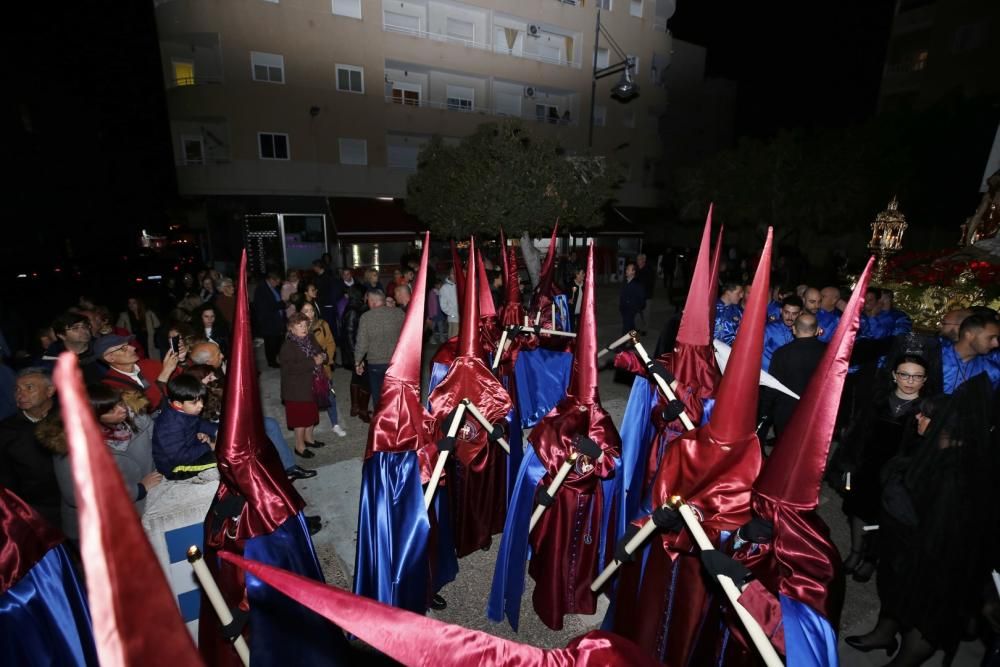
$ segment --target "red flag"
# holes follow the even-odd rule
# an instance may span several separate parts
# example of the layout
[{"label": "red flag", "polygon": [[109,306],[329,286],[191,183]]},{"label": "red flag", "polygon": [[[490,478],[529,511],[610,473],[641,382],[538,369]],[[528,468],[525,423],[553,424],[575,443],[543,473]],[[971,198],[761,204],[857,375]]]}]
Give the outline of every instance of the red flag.
[{"label": "red flag", "polygon": [[180,665],[201,665],[202,661],[181,618],[173,595],[139,521],[132,502],[104,441],[85,393],[76,355],[65,351],[57,362],[54,379],[59,395],[69,448],[79,517],[81,557],[85,571],[96,646],[101,664],[108,667],[143,664],[152,667],[176,667]]}]

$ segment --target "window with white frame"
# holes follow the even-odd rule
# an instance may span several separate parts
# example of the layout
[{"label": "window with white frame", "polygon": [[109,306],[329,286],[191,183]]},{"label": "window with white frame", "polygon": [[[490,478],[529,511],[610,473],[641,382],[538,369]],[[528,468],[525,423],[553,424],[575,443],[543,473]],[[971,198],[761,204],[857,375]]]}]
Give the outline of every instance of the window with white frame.
[{"label": "window with white frame", "polygon": [[598,105],[594,107],[594,125],[599,127],[603,127],[606,125],[607,107]]},{"label": "window with white frame", "polygon": [[523,94],[517,93],[494,91],[494,100],[495,108],[494,110],[497,115],[501,115],[515,117],[520,117],[522,112],[521,109]]},{"label": "window with white frame", "polygon": [[523,28],[504,26],[495,26],[494,43],[495,52],[520,56],[523,54],[524,39],[525,33]]},{"label": "window with white frame", "polygon": [[446,22],[446,35],[453,38],[468,42],[475,42],[475,25],[471,22],[447,17]]},{"label": "window with white frame", "polygon": [[282,133],[258,133],[259,155],[260,159],[278,160],[286,160],[290,159],[289,141],[288,134]]},{"label": "window with white frame", "polygon": [[448,109],[469,112],[473,110],[474,106],[475,90],[470,87],[451,85],[446,85],[446,105]]},{"label": "window with white frame", "polygon": [[387,165],[391,168],[395,168],[413,170],[417,169],[420,147],[416,146],[392,144],[387,144]]},{"label": "window with white frame", "polygon": [[598,69],[607,68],[610,63],[610,53],[608,48],[598,47],[597,52],[596,65]]},{"label": "window with white frame", "polygon": [[199,165],[204,164],[204,145],[203,138],[199,135],[183,135],[181,138],[181,150],[183,163],[186,165]]},{"label": "window with white frame", "polygon": [[336,64],[336,87],[338,91],[364,94],[364,89],[363,68],[349,65]]},{"label": "window with white frame", "polygon": [[391,99],[392,103],[410,106],[420,106],[422,93],[422,85],[393,81],[391,91]]},{"label": "window with white frame", "polygon": [[562,49],[551,44],[540,43],[536,47],[536,51],[540,59],[548,62],[559,63],[562,61]]},{"label": "window with white frame", "polygon": [[367,141],[363,139],[338,138],[340,163],[346,165],[358,165],[363,166],[367,165]]},{"label": "window with white frame", "polygon": [[284,64],[282,55],[257,52],[251,52],[252,76],[253,80],[280,84],[284,83]]},{"label": "window with white frame", "polygon": [[384,26],[393,31],[411,33],[419,33],[421,24],[420,17],[407,14],[395,13],[397,12],[384,11]]},{"label": "window with white frame", "polygon": [[606,11],[612,11],[612,0],[597,0],[597,4],[600,9]]},{"label": "window with white frame", "polygon": [[360,19],[362,18],[361,7],[361,0],[332,0],[332,14]]},{"label": "window with white frame", "polygon": [[630,7],[629,11],[631,16],[641,18],[643,14],[643,0],[630,0]]}]

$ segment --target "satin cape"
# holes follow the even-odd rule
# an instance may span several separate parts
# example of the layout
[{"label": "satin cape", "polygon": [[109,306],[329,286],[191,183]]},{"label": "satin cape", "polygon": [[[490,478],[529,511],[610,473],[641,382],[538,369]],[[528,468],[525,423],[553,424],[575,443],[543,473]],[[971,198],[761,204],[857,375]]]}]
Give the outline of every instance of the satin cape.
[{"label": "satin cape", "polygon": [[514,376],[517,387],[516,395],[522,428],[530,428],[539,423],[557,404],[565,395],[569,383],[573,360],[572,353],[539,348],[534,350],[522,349],[518,352],[514,368]]}]

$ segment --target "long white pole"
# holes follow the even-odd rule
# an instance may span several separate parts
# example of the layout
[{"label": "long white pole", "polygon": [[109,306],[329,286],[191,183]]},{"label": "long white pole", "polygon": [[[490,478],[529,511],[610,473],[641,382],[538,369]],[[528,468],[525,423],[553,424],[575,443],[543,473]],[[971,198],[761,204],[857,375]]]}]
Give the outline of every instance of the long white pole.
[{"label": "long white pole", "polygon": [[[634,553],[650,536],[657,528],[651,517],[639,530],[633,538],[628,541],[625,546],[626,553],[630,555]],[[622,564],[622,562],[615,559],[609,563],[591,585],[591,592],[597,592],[606,583]]]},{"label": "long white pole", "polygon": [[[226,604],[218,587],[205,563],[200,549],[196,546],[191,546],[187,553],[187,558],[193,569],[195,575],[223,626],[233,623],[233,617],[229,608]],[[233,643],[235,649],[244,667],[249,667],[250,661],[249,647],[244,637],[239,634]]]},{"label": "long white pole", "polygon": [[506,343],[508,339],[508,330],[505,328],[502,332],[494,357],[491,370],[495,371],[498,367],[505,350]]},{"label": "long white pole", "polygon": [[[437,487],[447,459],[449,454],[448,450],[439,453],[436,463],[424,495],[425,509],[429,510],[430,505]],[[449,428],[447,433],[447,437],[454,438],[460,426],[467,406],[464,402],[460,402],[457,407]]]},{"label": "long white pole", "polygon": [[[575,450],[569,456],[562,464],[555,477],[548,487],[547,492],[550,497],[554,496],[577,460],[578,454]],[[530,520],[529,533],[533,530],[546,509],[546,505],[538,504],[535,509]]]},{"label": "long white pole", "polygon": [[[463,399],[463,402],[466,406],[466,408],[479,423],[484,427],[492,431],[493,426],[472,402],[468,399]],[[496,442],[505,450],[507,454],[510,454],[510,446],[504,438],[500,437]]]},{"label": "long white pole", "polygon": [[[677,400],[677,396],[671,388],[662,377],[654,373],[650,372],[650,374],[668,401]],[[644,364],[650,364],[652,360],[642,345],[637,340],[634,345],[637,353]],[[682,411],[679,418],[682,423],[687,430],[692,430],[696,427],[686,413]]]},{"label": "long white pole", "polygon": [[598,359],[630,340],[636,335],[636,331],[632,331],[625,334],[600,350],[597,355]]}]

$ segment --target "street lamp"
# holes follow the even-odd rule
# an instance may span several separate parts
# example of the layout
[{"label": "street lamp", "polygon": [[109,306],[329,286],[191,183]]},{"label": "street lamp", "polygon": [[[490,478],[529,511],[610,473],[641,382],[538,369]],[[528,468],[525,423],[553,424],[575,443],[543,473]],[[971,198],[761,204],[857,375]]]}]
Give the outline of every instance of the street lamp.
[{"label": "street lamp", "polygon": [[[595,113],[596,93],[597,80],[614,74],[621,73],[620,81],[611,89],[611,96],[624,103],[639,95],[639,87],[633,76],[633,72],[635,65],[635,59],[624,52],[607,30],[601,23],[601,13],[598,7],[596,23],[592,79],[591,101],[588,146],[592,148]],[[610,47],[621,60],[604,68],[598,68],[597,62],[598,58],[599,41],[602,33],[606,39]]]}]

